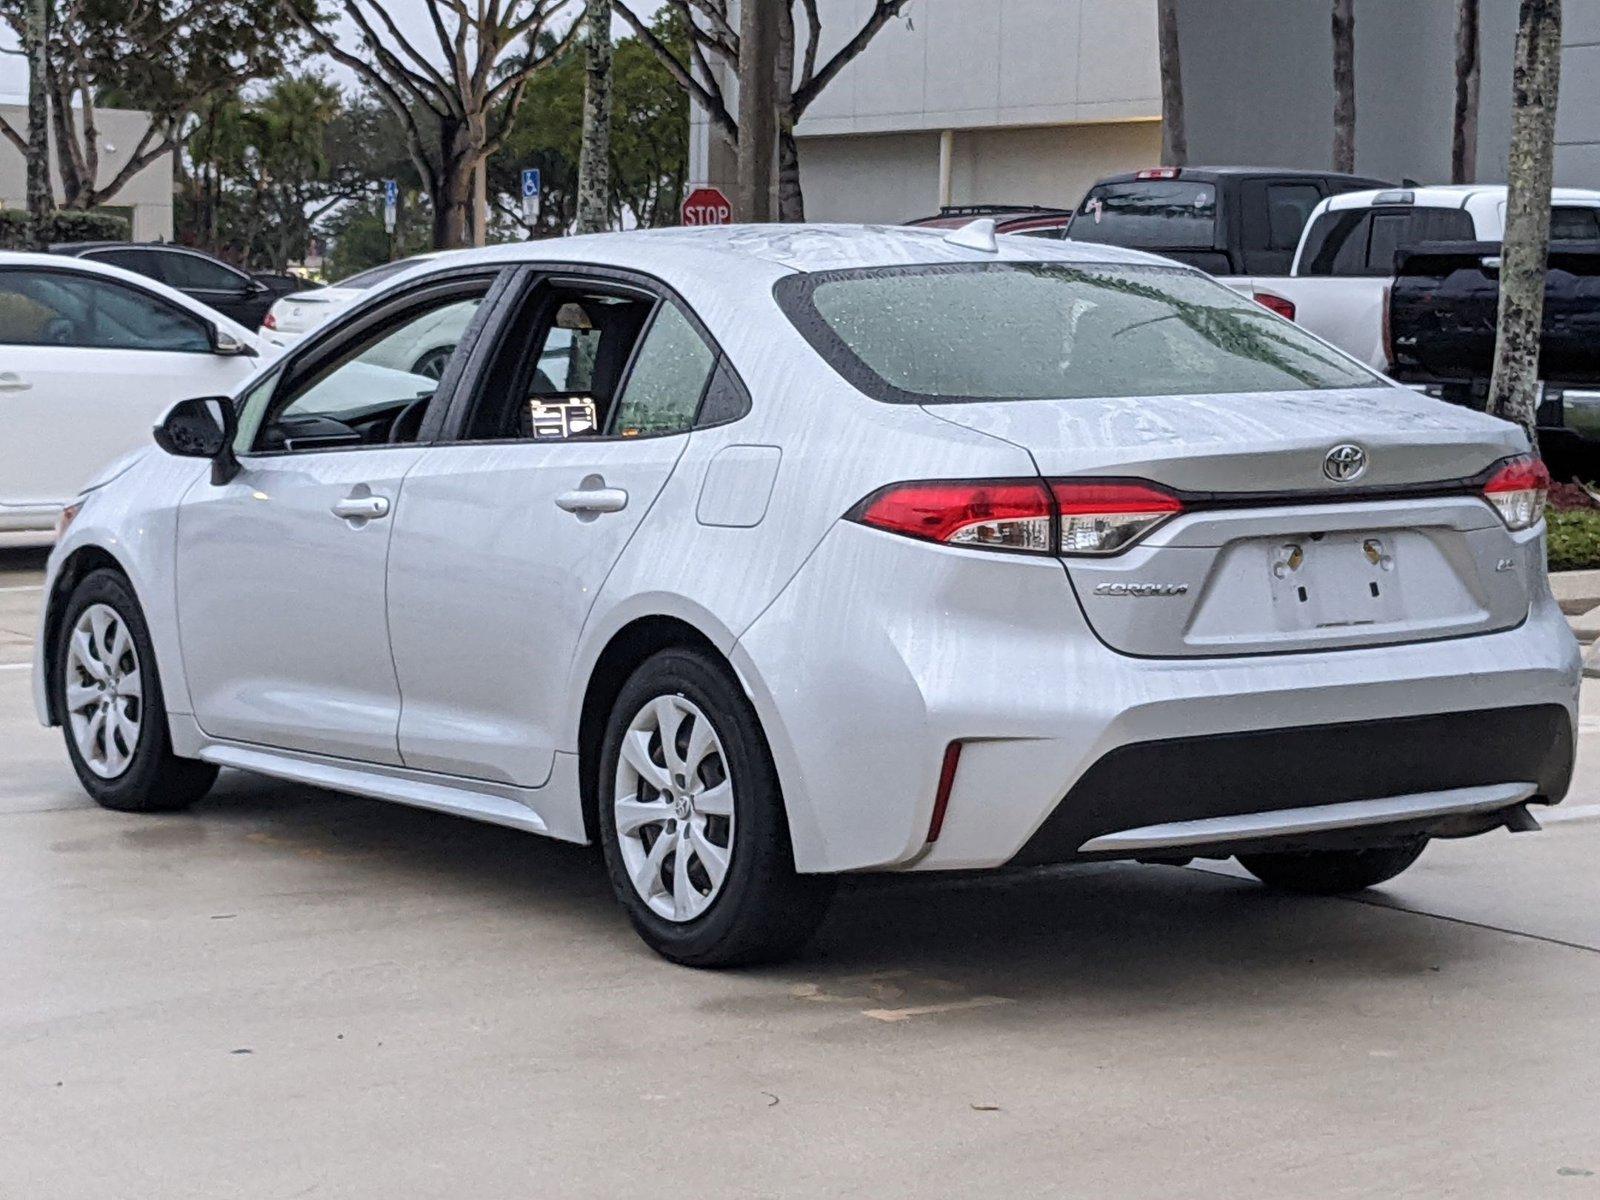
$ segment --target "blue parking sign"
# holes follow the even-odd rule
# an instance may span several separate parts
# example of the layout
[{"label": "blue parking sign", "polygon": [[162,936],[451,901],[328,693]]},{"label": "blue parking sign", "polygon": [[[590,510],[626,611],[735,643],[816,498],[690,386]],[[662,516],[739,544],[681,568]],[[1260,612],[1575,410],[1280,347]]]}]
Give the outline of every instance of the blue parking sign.
[{"label": "blue parking sign", "polygon": [[385,197],[386,205],[393,206],[397,205],[399,194],[399,188],[398,181],[392,179],[384,181]]},{"label": "blue parking sign", "polygon": [[522,196],[526,199],[534,199],[540,196],[541,188],[541,174],[539,168],[523,169],[521,176]]}]

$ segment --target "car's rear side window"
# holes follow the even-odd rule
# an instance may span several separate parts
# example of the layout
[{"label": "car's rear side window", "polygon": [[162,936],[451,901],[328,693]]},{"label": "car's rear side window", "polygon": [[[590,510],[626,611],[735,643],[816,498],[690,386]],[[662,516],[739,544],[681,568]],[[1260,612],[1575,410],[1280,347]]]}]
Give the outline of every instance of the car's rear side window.
[{"label": "car's rear side window", "polygon": [[884,268],[793,275],[777,283],[776,299],[809,342],[845,378],[879,400],[907,403],[1220,393],[1374,386],[1379,377],[1247,298],[1193,271],[1161,266],[1016,262]]}]

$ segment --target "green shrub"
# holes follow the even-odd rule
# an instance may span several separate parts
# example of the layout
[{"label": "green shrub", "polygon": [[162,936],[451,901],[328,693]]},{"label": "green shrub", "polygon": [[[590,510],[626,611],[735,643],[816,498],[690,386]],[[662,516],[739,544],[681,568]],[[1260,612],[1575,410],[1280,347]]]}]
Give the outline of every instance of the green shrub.
[{"label": "green shrub", "polygon": [[1546,518],[1548,529],[1548,564],[1551,571],[1600,568],[1600,510],[1578,510],[1566,511],[1547,510]]},{"label": "green shrub", "polygon": [[[52,243],[98,241],[126,241],[130,236],[129,221],[119,216],[108,213],[72,211],[58,211],[51,216],[46,232],[46,242]],[[0,209],[0,250],[23,250],[31,247],[29,215],[24,210]]]}]

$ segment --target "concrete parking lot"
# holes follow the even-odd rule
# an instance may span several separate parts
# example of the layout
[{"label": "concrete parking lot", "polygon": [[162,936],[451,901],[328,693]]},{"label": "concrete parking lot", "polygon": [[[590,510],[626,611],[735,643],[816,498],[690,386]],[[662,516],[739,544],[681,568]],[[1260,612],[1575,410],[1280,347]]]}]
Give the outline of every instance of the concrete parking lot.
[{"label": "concrete parking lot", "polygon": [[849,885],[807,958],[781,969],[699,974],[657,961],[629,930],[590,851],[428,813],[229,774],[193,813],[146,819],[97,810],[77,788],[58,735],[34,724],[27,673],[44,552],[0,545],[0,1198],[71,1198],[939,1196],[1600,1197],[1600,871],[1600,699],[1587,696],[1578,783],[1542,833],[1438,844],[1403,878],[1359,900],[1296,899],[1270,894],[1219,863],[1188,868],[1112,866],[977,879],[866,880]]}]

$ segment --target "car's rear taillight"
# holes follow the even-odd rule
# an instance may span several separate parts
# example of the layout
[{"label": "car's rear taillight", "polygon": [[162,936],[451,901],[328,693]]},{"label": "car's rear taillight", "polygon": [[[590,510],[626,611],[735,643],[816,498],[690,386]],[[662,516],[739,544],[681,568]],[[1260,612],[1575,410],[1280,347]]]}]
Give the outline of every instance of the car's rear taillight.
[{"label": "car's rear taillight", "polygon": [[261,327],[265,329],[270,329],[275,330],[278,326],[273,312],[269,311],[263,319]]},{"label": "car's rear taillight", "polygon": [[857,505],[847,516],[864,524],[908,536],[955,545],[1039,553],[1051,552],[1053,517],[1051,497],[1042,481],[1010,480],[909,482],[880,489]]},{"label": "car's rear taillight", "polygon": [[1183,509],[1183,502],[1174,494],[1153,484],[1141,481],[1059,480],[1050,484],[1060,519],[1059,553],[1071,555],[1105,555],[1122,550]]},{"label": "car's rear taillight", "polygon": [[1541,519],[1550,484],[1550,475],[1543,461],[1531,454],[1504,460],[1498,464],[1483,489],[1485,497],[1496,510],[1509,530],[1529,529]]},{"label": "car's rear taillight", "polygon": [[1265,292],[1255,292],[1253,296],[1254,301],[1279,315],[1291,321],[1295,320],[1297,309],[1294,303],[1286,298]]},{"label": "car's rear taillight", "polygon": [[1084,480],[1042,481],[1012,480],[932,481],[891,485],[870,495],[847,514],[847,518],[878,529],[951,545],[1041,554],[1104,555],[1120,551],[1184,508],[1182,500],[1170,491],[1142,480]]}]

